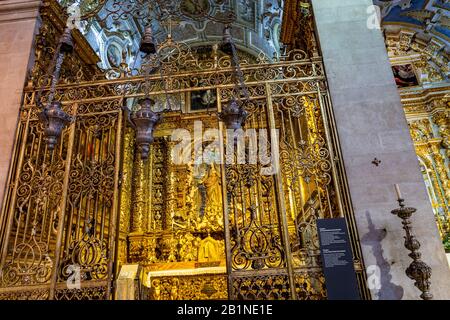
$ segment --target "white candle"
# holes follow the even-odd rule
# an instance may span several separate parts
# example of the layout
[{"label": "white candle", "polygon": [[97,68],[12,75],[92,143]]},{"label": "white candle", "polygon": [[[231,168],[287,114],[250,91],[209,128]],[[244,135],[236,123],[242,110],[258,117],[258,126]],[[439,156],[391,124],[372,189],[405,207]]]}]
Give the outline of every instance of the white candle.
[{"label": "white candle", "polygon": [[395,188],[398,200],[399,199],[403,199],[401,193],[400,188],[398,184],[395,184]]}]

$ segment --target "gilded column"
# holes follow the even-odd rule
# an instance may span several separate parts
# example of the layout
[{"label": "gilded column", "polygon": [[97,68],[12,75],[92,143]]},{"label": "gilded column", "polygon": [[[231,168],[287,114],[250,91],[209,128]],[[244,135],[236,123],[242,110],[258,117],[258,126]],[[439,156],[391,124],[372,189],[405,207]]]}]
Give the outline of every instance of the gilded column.
[{"label": "gilded column", "polygon": [[154,220],[152,208],[152,202],[153,194],[152,190],[153,186],[153,158],[154,160],[153,153],[153,145],[150,145],[150,154],[147,166],[146,179],[146,187],[148,203],[147,206],[147,210],[148,214],[147,219],[147,231],[149,232],[155,228],[153,228],[154,224]]},{"label": "gilded column", "polygon": [[167,210],[167,218],[170,218],[171,224],[173,225],[169,226],[173,231],[174,227],[174,223],[177,200],[177,196],[175,190],[176,176],[173,164],[173,148],[176,143],[177,142],[169,141],[167,142],[168,156],[168,166],[167,171],[168,169],[167,175],[169,179],[167,186],[168,187],[167,194],[168,199]]},{"label": "gilded column", "polygon": [[440,207],[448,214],[447,206],[448,200],[448,195],[446,195],[448,177],[446,168],[445,159],[441,152],[441,139],[437,137],[433,132],[430,119],[427,118],[413,121],[409,123],[411,136],[415,144],[416,152],[422,159],[425,163],[428,169],[431,170],[431,180],[434,191],[438,201],[438,203],[433,203],[433,206]]},{"label": "gilded column", "polygon": [[147,207],[147,203],[145,183],[146,179],[145,174],[145,168],[146,166],[144,162],[141,158],[139,153],[136,153],[135,158],[134,164],[133,185],[132,216],[131,233],[143,233],[145,230],[145,216]]},{"label": "gilded column", "polygon": [[165,160],[166,168],[166,187],[165,189],[166,193],[165,202],[166,200],[165,211],[165,218],[163,227],[165,231],[163,238],[164,248],[163,250],[168,262],[174,262],[178,260],[176,258],[177,242],[174,231],[175,226],[174,221],[176,205],[175,181],[176,177],[173,164],[172,153],[174,142],[170,141],[168,137],[165,138],[166,150],[166,156]]},{"label": "gilded column", "polygon": [[[423,162],[428,175],[429,175],[430,188],[432,189],[431,199],[432,207],[436,210],[435,212],[441,208],[445,207],[444,196],[441,189],[439,185],[439,179],[438,174],[434,168],[433,163],[432,155],[429,154],[429,149],[425,143],[421,143],[423,144],[416,145],[417,154]],[[446,233],[446,217],[445,219],[441,216],[435,215],[441,237]]]},{"label": "gilded column", "polygon": [[445,157],[441,154],[440,141],[435,141],[437,142],[430,142],[429,146],[431,150],[432,154],[436,167],[437,172],[439,176],[439,179],[442,185],[444,195],[444,199],[448,202],[450,201],[450,194],[448,172],[446,168]]},{"label": "gilded column", "polygon": [[437,169],[439,174],[442,186],[444,190],[445,196],[447,203],[450,202],[450,172],[448,168],[449,163],[450,159],[450,122],[449,111],[447,107],[449,106],[449,102],[447,102],[445,98],[435,101],[436,112],[432,115],[432,120],[437,128],[438,136],[442,139],[439,144],[432,146],[433,150],[434,157],[438,167]]},{"label": "gilded column", "polygon": [[132,210],[131,208],[132,215],[130,233],[128,237],[129,243],[129,251],[128,255],[130,263],[144,263],[148,261],[148,258],[150,247],[145,234],[147,231],[148,211],[149,207],[148,176],[148,169],[150,160],[143,161],[141,158],[140,152],[135,152],[133,168],[132,195]]},{"label": "gilded column", "polygon": [[449,112],[444,110],[444,111],[436,113],[433,117],[433,121],[438,127],[439,134],[442,139],[442,145],[444,148],[447,159],[450,159],[450,117]]},{"label": "gilded column", "polygon": [[167,140],[167,172],[167,195],[166,218],[166,229],[174,230],[174,218],[176,206],[176,199],[175,188],[176,178],[173,164],[172,153],[173,147],[175,143],[171,141]]},{"label": "gilded column", "polygon": [[130,127],[124,137],[123,168],[121,178],[121,192],[120,209],[119,232],[119,261],[126,264],[127,250],[126,237],[130,230],[131,219],[132,201],[133,171],[134,143],[134,135]]}]

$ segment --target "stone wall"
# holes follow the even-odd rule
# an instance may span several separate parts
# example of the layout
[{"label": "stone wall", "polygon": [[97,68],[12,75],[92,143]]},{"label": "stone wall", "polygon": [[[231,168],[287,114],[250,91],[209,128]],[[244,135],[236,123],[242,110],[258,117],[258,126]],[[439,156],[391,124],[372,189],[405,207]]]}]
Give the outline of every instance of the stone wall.
[{"label": "stone wall", "polygon": [[26,75],[31,55],[33,38],[37,27],[37,18],[40,1],[34,0],[4,0],[0,2],[0,110],[1,114],[0,137],[0,207],[3,202],[3,198],[7,180],[11,156],[22,96],[22,91],[25,83]]},{"label": "stone wall", "polygon": [[[319,40],[324,60],[348,181],[366,268],[371,267],[368,271],[369,284],[376,284],[373,265],[380,268],[381,289],[372,286],[371,292],[374,299],[418,299],[420,292],[404,273],[411,261],[404,246],[404,233],[400,219],[390,213],[397,205],[394,189],[394,183],[399,183],[408,205],[419,209],[412,219],[414,231],[422,245],[423,260],[433,268],[432,291],[436,299],[450,299],[450,272],[418,163],[397,89],[394,80],[381,31],[367,28],[368,13],[367,9],[372,4],[372,0],[312,0]],[[371,163],[375,158],[382,161],[378,167]]]}]

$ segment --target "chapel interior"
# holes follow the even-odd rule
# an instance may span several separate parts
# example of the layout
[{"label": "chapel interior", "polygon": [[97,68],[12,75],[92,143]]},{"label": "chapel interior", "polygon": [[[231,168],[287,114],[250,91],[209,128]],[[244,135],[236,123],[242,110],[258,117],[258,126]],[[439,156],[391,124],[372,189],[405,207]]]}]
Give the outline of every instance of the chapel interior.
[{"label": "chapel interior", "polygon": [[[422,256],[436,272],[447,274],[449,267],[445,254],[450,251],[450,2],[439,0],[363,0],[361,26],[385,52],[381,64],[392,72],[386,81],[398,98],[396,124],[409,141],[389,137],[383,143],[406,157],[367,155],[363,166],[347,152],[347,145],[359,145],[351,137],[364,137],[362,145],[381,138],[362,131],[370,125],[369,114],[385,125],[394,120],[380,116],[370,104],[385,97],[364,89],[359,107],[367,116],[348,113],[343,118],[337,110],[346,97],[335,92],[334,78],[349,56],[345,46],[359,45],[323,35],[334,15],[320,7],[330,0],[6,0],[0,9],[0,67],[6,76],[0,79],[0,98],[15,94],[14,102],[3,101],[2,109],[9,109],[1,150],[6,150],[1,162],[0,267],[0,299],[102,300],[113,299],[143,300],[272,299],[317,300],[328,299],[316,220],[345,218],[360,299],[406,299],[421,294],[403,272],[410,260],[403,245],[403,230],[399,219],[386,212],[390,222],[381,221],[372,213],[378,201],[398,206],[395,200],[391,168],[402,177],[411,174],[415,182],[400,185],[426,221],[411,219],[422,246]],[[364,78],[376,88],[379,81],[370,69],[349,66],[344,77],[350,86]],[[372,182],[361,192],[352,179],[366,180],[350,168],[369,171],[375,181],[386,179],[383,188]],[[434,273],[430,282],[434,297],[450,297],[450,288],[435,285],[439,275]],[[370,286],[371,265],[381,267],[381,289]],[[13,41],[24,41],[24,56],[14,53]],[[402,256],[399,266],[388,263],[391,250]],[[13,92],[8,75],[23,72]],[[347,118],[358,120],[358,127],[342,129]],[[75,275],[81,280],[81,287],[71,287]],[[356,52],[350,59],[363,59],[365,54]],[[230,135],[230,129],[242,132],[241,136]],[[14,18],[15,12],[34,12]],[[20,23],[27,23],[31,27],[20,29]],[[338,26],[343,36],[347,28]]]}]

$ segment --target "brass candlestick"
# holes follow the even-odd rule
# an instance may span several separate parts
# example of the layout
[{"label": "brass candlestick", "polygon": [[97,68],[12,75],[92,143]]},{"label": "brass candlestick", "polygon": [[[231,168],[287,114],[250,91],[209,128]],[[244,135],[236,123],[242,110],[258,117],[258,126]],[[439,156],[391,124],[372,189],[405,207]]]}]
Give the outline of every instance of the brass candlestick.
[{"label": "brass candlestick", "polygon": [[429,292],[430,290],[431,283],[430,281],[432,270],[426,263],[421,260],[421,253],[418,251],[421,245],[412,232],[412,227],[410,219],[413,213],[417,211],[415,208],[405,206],[404,199],[402,199],[399,187],[396,184],[396,189],[398,197],[399,208],[390,212],[396,215],[402,220],[403,228],[406,233],[404,246],[411,252],[409,255],[413,260],[413,261],[406,270],[406,275],[411,279],[415,281],[415,286],[423,293],[419,296],[424,300],[431,300],[434,296]]}]

